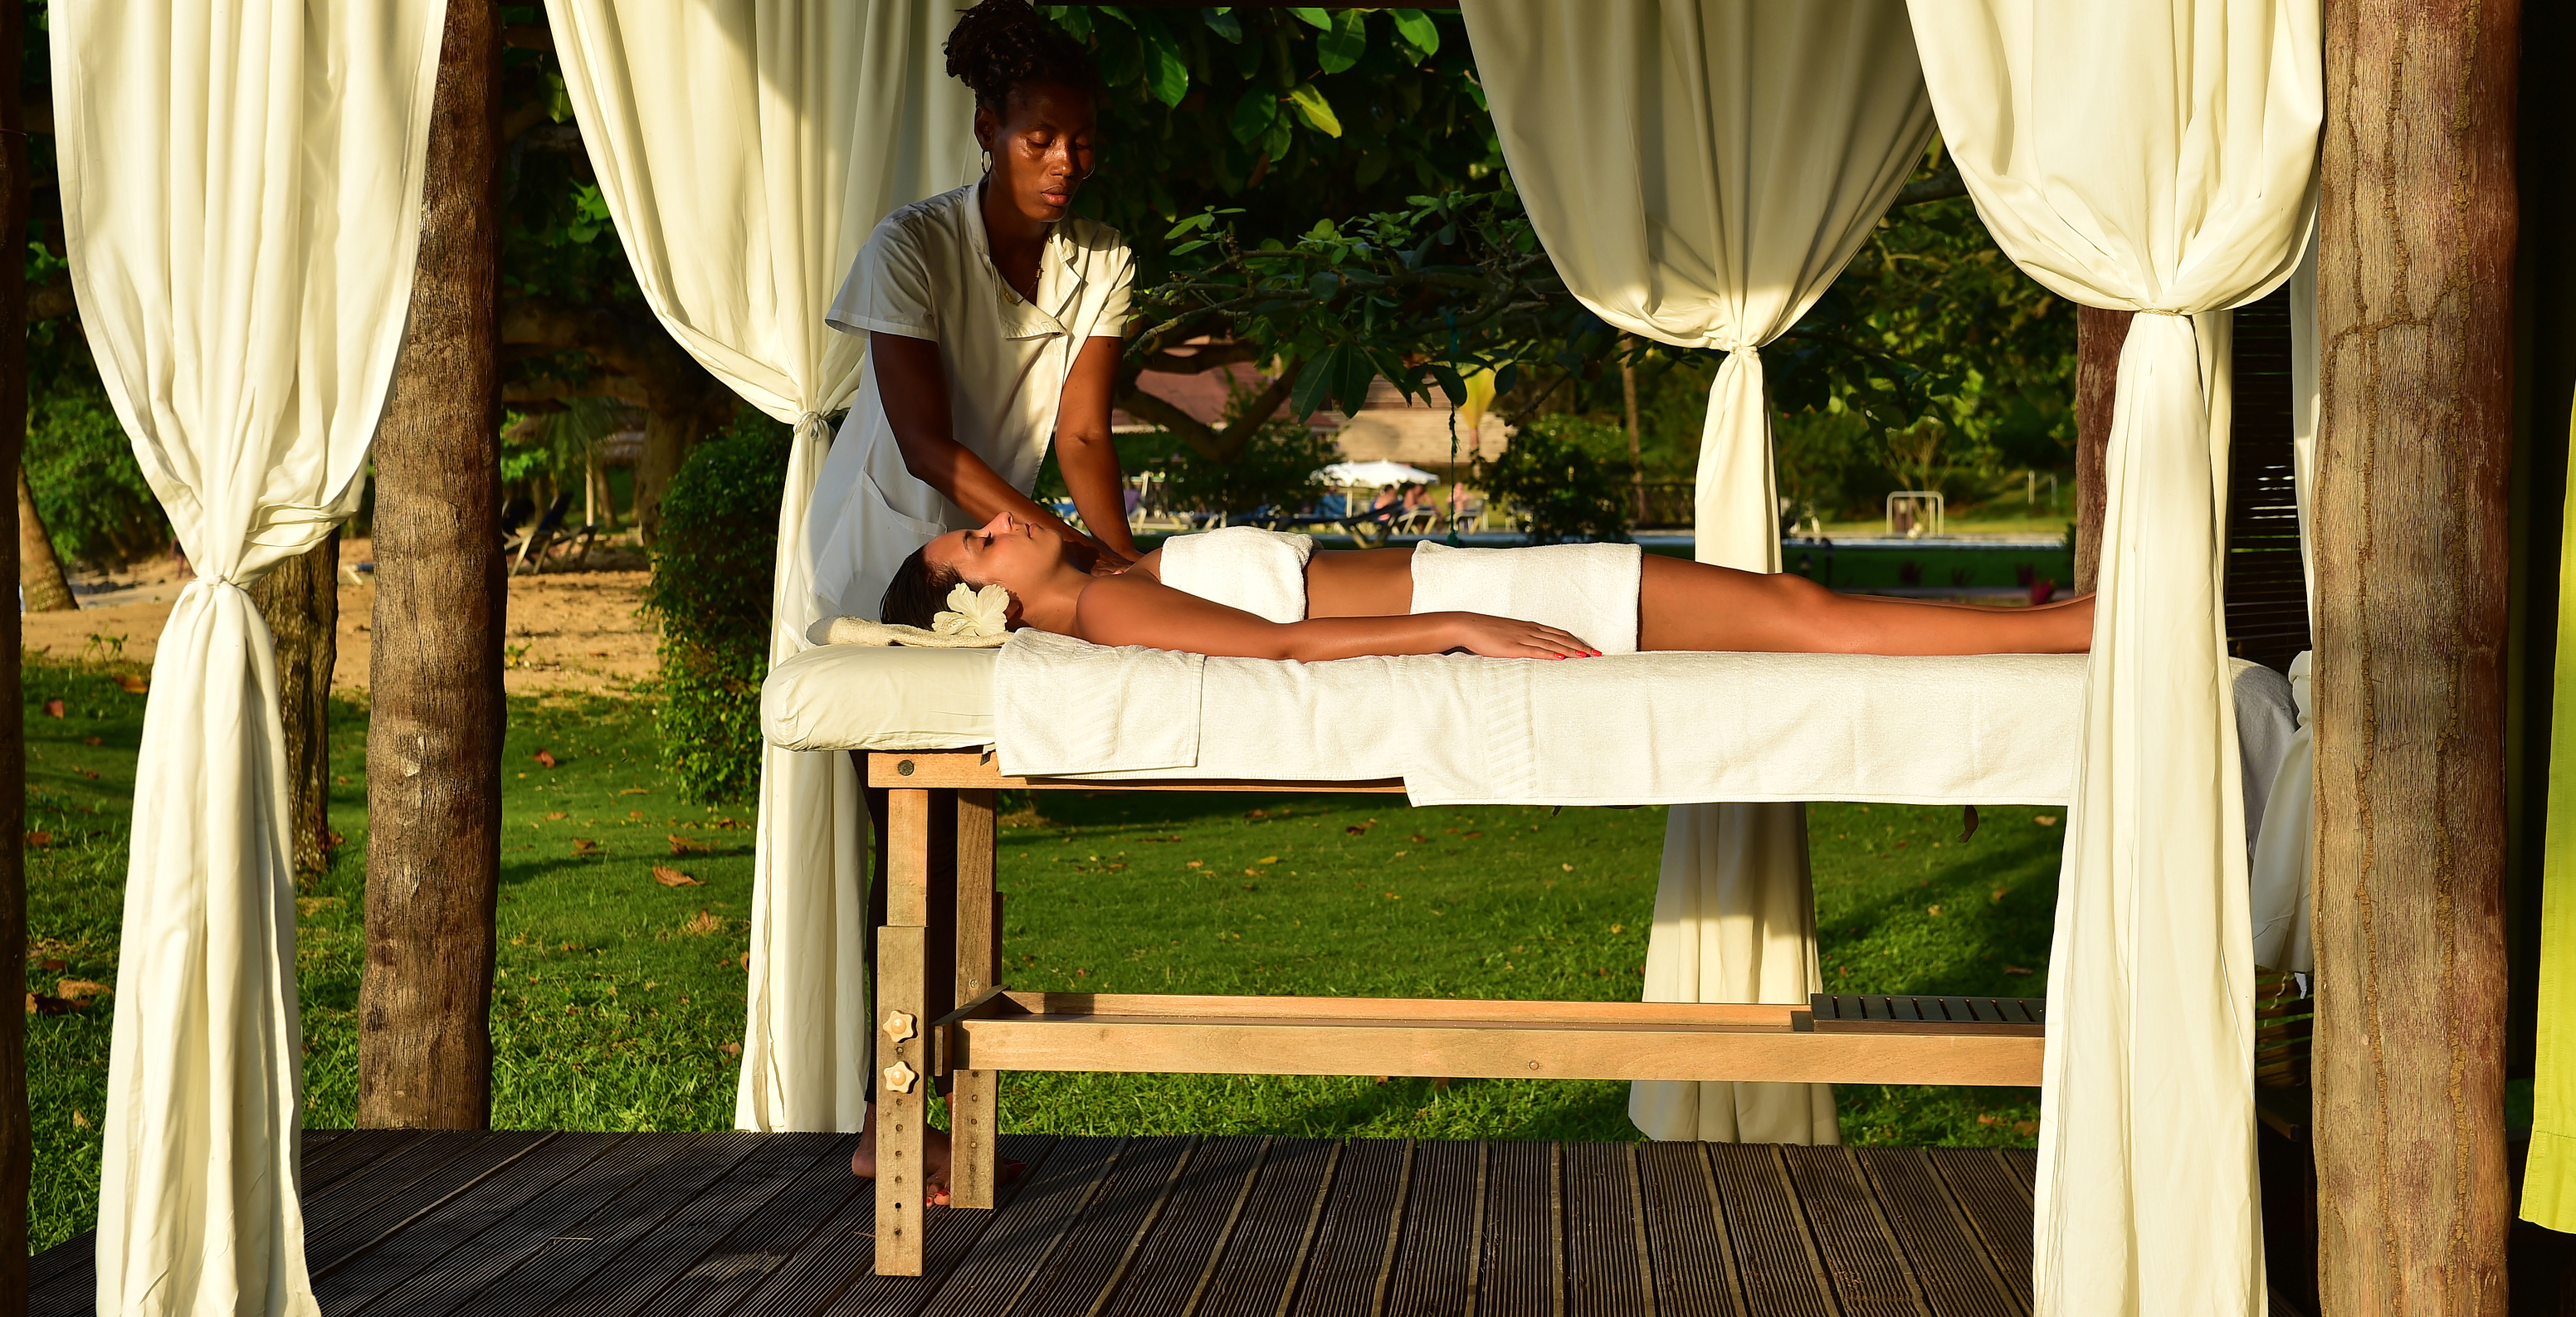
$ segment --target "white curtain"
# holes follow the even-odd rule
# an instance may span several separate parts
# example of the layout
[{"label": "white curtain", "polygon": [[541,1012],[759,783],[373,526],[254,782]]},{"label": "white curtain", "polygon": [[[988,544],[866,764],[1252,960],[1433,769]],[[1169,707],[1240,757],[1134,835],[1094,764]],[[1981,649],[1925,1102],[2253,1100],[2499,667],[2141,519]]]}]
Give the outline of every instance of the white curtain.
[{"label": "white curtain", "polygon": [[[2288,671],[2299,721],[2273,779],[2252,859],[2250,878],[2255,965],[2301,975],[2313,972],[2314,753],[2311,702],[2313,652],[2298,654]],[[2311,515],[2315,476],[2314,453],[2320,402],[2316,310],[2317,246],[2312,232],[2303,258],[2289,285],[2293,436],[2293,479],[2310,624],[2313,633],[2315,572]]]},{"label": "white curtain", "polygon": [[[804,522],[830,439],[827,415],[847,407],[860,386],[865,340],[830,329],[823,315],[862,243],[888,211],[964,182],[975,161],[971,95],[945,73],[941,50],[957,6],[937,0],[547,0],[565,85],[605,199],[646,300],[678,342],[747,401],[795,429],[777,539],[770,655],[773,664],[806,648],[805,630],[817,617]],[[746,1028],[737,1099],[737,1125],[752,1130],[856,1131],[864,1120],[870,1030],[863,958],[868,878],[858,780],[848,755],[763,748]]]},{"label": "white curtain", "polygon": [[[1934,126],[1904,9],[1894,0],[1624,0],[1578,5],[1556,0],[1468,0],[1462,8],[1507,160],[1550,258],[1574,294],[1610,325],[1669,344],[1726,351],[1709,399],[1697,476],[1696,558],[1751,571],[1778,571],[1780,552],[1770,419],[1759,349],[1792,327],[1848,263],[1921,156]],[[1717,803],[1671,811],[1646,976],[1647,1000],[1802,1003],[1819,986],[1803,805]],[[1631,1118],[1652,1137],[1814,1143],[1836,1139],[1829,1086],[1641,1083],[1632,1091]]]},{"label": "white curtain", "polygon": [[2235,730],[2224,661],[2220,589],[2225,477],[2225,315],[2291,276],[2313,217],[2322,85],[2317,0],[1913,0],[1917,41],[1946,142],[1994,239],[2024,270],[2057,293],[2087,305],[2137,310],[2121,357],[2106,474],[2107,502],[2085,720],[2051,955],[2034,1283],[2039,1313],[2255,1313],[2263,1310],[2251,1073],[2251,957]]},{"label": "white curtain", "polygon": [[271,637],[244,588],[276,564],[311,547],[356,506],[363,467],[400,344],[418,245],[422,175],[444,0],[391,0],[353,6],[87,0],[51,10],[51,51],[66,240],[83,328],[116,411],[197,575],[181,591],[158,647],[139,758],[110,1065],[96,1250],[97,1310],[103,1314],[314,1314],[297,1189],[301,1038],[295,980],[293,880],[276,665]]}]

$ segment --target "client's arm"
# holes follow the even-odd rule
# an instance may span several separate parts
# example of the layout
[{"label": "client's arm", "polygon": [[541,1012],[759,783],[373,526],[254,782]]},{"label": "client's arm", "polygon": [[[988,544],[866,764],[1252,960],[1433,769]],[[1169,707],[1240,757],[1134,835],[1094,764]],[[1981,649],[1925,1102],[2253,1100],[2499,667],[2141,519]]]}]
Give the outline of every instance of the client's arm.
[{"label": "client's arm", "polygon": [[1488,657],[1560,658],[1590,656],[1596,652],[1582,640],[1553,627],[1462,612],[1313,619],[1283,624],[1170,588],[1137,574],[1095,580],[1083,589],[1075,608],[1072,631],[1077,637],[1100,645],[1132,645],[1220,656],[1316,661],[1372,655],[1436,654],[1461,649]]}]

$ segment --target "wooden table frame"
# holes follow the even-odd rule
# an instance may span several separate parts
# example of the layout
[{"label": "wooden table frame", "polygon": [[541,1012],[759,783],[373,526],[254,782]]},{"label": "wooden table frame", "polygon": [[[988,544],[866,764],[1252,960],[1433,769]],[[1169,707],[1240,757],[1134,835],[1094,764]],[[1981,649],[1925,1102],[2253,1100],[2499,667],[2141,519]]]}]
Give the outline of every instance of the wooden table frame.
[{"label": "wooden table frame", "polygon": [[[936,1079],[951,1080],[951,1204],[982,1209],[995,1205],[998,1077],[1000,1070],[1696,1080],[2038,1086],[2043,1042],[2036,1026],[1912,1023],[1897,1027],[1817,1019],[1809,1006],[1034,993],[1009,991],[1001,981],[995,794],[999,789],[1401,794],[1402,782],[1122,781],[1003,778],[992,756],[974,751],[864,752],[863,780],[889,792],[887,923],[879,932],[876,994],[877,1275],[921,1275],[926,1100]],[[926,1020],[934,792],[955,792],[956,1011]]]}]

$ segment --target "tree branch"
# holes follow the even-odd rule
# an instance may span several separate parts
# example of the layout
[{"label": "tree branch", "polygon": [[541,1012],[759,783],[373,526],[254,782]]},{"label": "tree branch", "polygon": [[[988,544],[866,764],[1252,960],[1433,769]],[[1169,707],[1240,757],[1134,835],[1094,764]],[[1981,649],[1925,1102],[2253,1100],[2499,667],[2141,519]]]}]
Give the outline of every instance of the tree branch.
[{"label": "tree branch", "polygon": [[1920,180],[1906,185],[1891,205],[1890,210],[1966,196],[1967,190],[1963,178],[1957,169],[1951,168],[1930,178]]},{"label": "tree branch", "polygon": [[1273,418],[1291,394],[1300,365],[1293,362],[1247,401],[1234,420],[1221,430],[1210,427],[1167,400],[1127,384],[1115,397],[1118,407],[1134,417],[1161,426],[1201,456],[1217,463],[1231,462],[1238,457],[1261,426]]}]

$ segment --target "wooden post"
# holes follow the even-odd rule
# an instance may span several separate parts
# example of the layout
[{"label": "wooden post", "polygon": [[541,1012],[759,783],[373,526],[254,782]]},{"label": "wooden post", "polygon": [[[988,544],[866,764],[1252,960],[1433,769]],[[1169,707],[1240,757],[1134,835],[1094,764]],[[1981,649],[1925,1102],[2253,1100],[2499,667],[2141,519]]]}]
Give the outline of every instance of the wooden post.
[{"label": "wooden post", "polygon": [[921,788],[889,791],[889,841],[886,866],[887,924],[878,931],[878,999],[875,1005],[878,1099],[871,1117],[877,1122],[876,1155],[875,1275],[919,1276],[923,1269],[923,1220],[926,1179],[926,1103],[932,1084],[928,1054],[927,975],[932,792]]},{"label": "wooden post", "polygon": [[[24,984],[27,934],[27,890],[23,848],[25,783],[20,656],[21,619],[15,609],[0,611],[0,721],[0,984]],[[6,1004],[0,1024],[0,1312],[26,1312],[28,1300],[28,1220],[32,1149],[25,1060],[25,1017],[15,1004]],[[21,260],[0,261],[0,464],[13,469],[20,464],[27,417],[27,289]],[[21,90],[0,96],[0,208],[0,251],[26,251],[31,187]],[[0,0],[0,69],[20,71],[26,19],[22,0]],[[16,555],[19,541],[15,535],[0,538],[0,554]]]},{"label": "wooden post", "polygon": [[2502,914],[2505,860],[2503,733],[2513,355],[2512,276],[2517,230],[2514,148],[2519,14],[2515,0],[2468,6],[2425,0],[2327,0],[2319,278],[2322,403],[2316,510],[2316,1150],[2319,1187],[2319,1305],[2325,1313],[2504,1313],[2508,1198],[2503,1109],[2507,979]]},{"label": "wooden post", "polygon": [[[994,790],[970,788],[957,792],[954,1004],[963,1006],[999,981],[999,911],[995,884],[997,845]],[[964,1208],[995,1207],[998,1183],[997,1158],[998,1073],[990,1069],[954,1071],[949,1099],[951,1147],[949,1178],[952,1205]]]},{"label": "wooden post", "polygon": [[300,881],[325,874],[330,866],[331,838],[327,814],[331,776],[328,749],[328,700],[336,657],[339,533],[335,530],[310,551],[279,564],[249,590],[276,644],[290,799],[289,831],[293,839],[295,868]]},{"label": "wooden post", "polygon": [[2072,592],[2080,594],[2096,590],[2106,503],[2105,464],[2115,401],[2118,363],[2133,312],[2078,306],[2078,359],[2075,408],[2077,425],[2075,496],[2077,525]]},{"label": "wooden post", "polygon": [[450,0],[433,103],[420,252],[406,336],[376,447],[375,549],[378,590],[373,616],[366,955],[360,995],[360,1126],[481,1129],[489,1124],[490,1060],[488,1009],[495,951],[502,705],[500,650],[506,603],[499,550],[497,282],[500,232],[497,194],[500,22],[495,0]]}]

